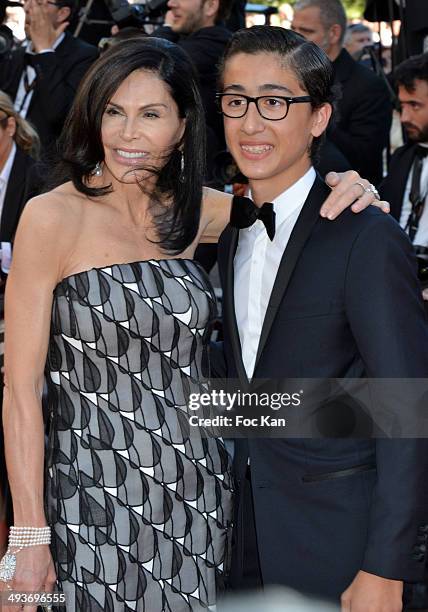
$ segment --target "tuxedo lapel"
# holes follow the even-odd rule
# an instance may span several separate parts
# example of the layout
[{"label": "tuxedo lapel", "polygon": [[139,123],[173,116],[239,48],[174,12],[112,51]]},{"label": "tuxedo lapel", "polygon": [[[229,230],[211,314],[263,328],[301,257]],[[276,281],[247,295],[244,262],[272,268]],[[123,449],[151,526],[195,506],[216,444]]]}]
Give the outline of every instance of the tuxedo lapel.
[{"label": "tuxedo lapel", "polygon": [[323,181],[317,175],[317,177],[299,216],[281,260],[266,312],[263,324],[258,348],[254,372],[256,376],[256,371],[259,360],[265,346],[273,323],[284,295],[286,291],[301,252],[306,242],[309,237],[316,222],[318,221],[320,208],[330,191]]},{"label": "tuxedo lapel", "polygon": [[[9,66],[10,69],[7,76],[7,82],[3,85],[2,89],[14,100],[17,94],[23,71],[25,67],[25,48],[20,48],[16,53],[15,57],[15,61],[10,61]],[[3,59],[4,63],[6,61]]]},{"label": "tuxedo lapel", "polygon": [[416,146],[411,146],[404,151],[399,163],[394,165],[394,181],[393,179],[394,188],[389,195],[390,197],[391,213],[399,222],[403,203],[403,199],[409,174],[414,161]]},{"label": "tuxedo lapel", "polygon": [[240,340],[236,318],[234,292],[234,259],[238,244],[239,236],[239,230],[231,226],[228,227],[229,237],[229,242],[227,248],[226,268],[225,289],[225,298],[223,306],[225,310],[225,314],[228,322],[228,329],[224,331],[229,334],[230,342],[236,367],[240,381],[248,385],[248,380],[242,358],[242,353]]}]

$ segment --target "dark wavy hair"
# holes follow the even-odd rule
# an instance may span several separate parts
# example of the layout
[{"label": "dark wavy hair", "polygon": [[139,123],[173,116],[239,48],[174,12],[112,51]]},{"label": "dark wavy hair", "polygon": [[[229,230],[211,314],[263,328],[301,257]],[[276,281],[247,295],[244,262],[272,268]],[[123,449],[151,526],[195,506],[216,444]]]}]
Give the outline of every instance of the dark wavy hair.
[{"label": "dark wavy hair", "polygon": [[[81,83],[59,140],[58,149],[60,160],[54,173],[53,185],[58,185],[70,180],[78,191],[90,197],[99,197],[112,192],[112,186],[97,188],[89,186],[88,179],[97,163],[104,160],[104,152],[101,134],[102,119],[106,106],[123,81],[134,71],[143,69],[156,74],[167,86],[177,105],[180,117],[186,119],[184,134],[178,146],[166,155],[161,169],[145,168],[157,176],[155,191],[150,194],[154,221],[159,242],[163,251],[172,254],[179,254],[191,244],[197,235],[200,217],[205,157],[205,120],[195,71],[187,55],[176,45],[166,40],[155,38],[127,39],[110,48],[91,67]],[[185,161],[184,171],[181,173],[181,151]],[[145,187],[139,184],[143,192]]]},{"label": "dark wavy hair", "polygon": [[[293,31],[275,26],[254,26],[247,29],[240,30],[233,35],[227,46],[221,63],[219,67],[219,90],[223,88],[222,76],[227,62],[232,56],[241,53],[249,54],[270,53],[276,55],[284,66],[292,70],[301,86],[311,98],[311,105],[314,111],[326,103],[330,104],[334,110],[337,97],[337,89],[334,85],[334,76],[333,65],[323,50],[313,43]],[[325,138],[325,133],[313,139],[310,152],[312,160],[317,159],[317,154]]]},{"label": "dark wavy hair", "polygon": [[403,86],[411,94],[415,88],[415,81],[418,80],[428,82],[428,53],[421,54],[413,56],[404,61],[397,66],[393,74],[394,82],[396,86]]}]

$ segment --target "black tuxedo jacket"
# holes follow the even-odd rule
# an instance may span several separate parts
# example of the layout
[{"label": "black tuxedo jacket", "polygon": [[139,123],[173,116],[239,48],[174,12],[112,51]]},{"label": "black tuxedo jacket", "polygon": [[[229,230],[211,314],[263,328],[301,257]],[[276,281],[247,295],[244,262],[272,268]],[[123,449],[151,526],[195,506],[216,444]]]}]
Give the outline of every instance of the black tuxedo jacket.
[{"label": "black tuxedo jacket", "polygon": [[388,90],[383,81],[369,69],[354,60],[344,48],[333,64],[335,71],[335,83],[341,88],[341,97],[338,102],[337,123],[328,130],[328,137],[341,151],[355,170],[376,185],[380,183],[382,176],[382,151],[388,145],[392,114],[392,106]]},{"label": "black tuxedo jacket", "polygon": [[41,188],[42,180],[37,170],[37,162],[17,147],[14,161],[6,190],[0,224],[0,242],[13,242],[20,216],[24,207],[28,200],[38,194]]},{"label": "black tuxedo jacket", "polygon": [[[66,33],[63,40],[54,52],[34,54],[33,65],[37,74],[37,79],[30,105],[26,118],[35,126],[45,149],[54,143],[61,131],[64,121],[73,101],[78,85],[89,67],[98,56],[98,49]],[[15,100],[25,63],[25,48],[20,48],[13,51],[9,58],[3,58],[0,64],[0,88],[10,95]]]},{"label": "black tuxedo jacket", "polygon": [[[238,567],[241,529],[239,488],[250,456],[256,528],[264,584],[280,584],[336,600],[360,569],[388,578],[421,581],[426,574],[426,541],[428,537],[428,494],[426,483],[428,464],[428,442],[424,440],[384,439],[288,439],[236,439],[234,462],[238,492],[236,524]],[[333,222],[320,218],[319,210],[329,191],[321,180],[317,178],[299,217],[281,262],[269,302],[261,334],[254,375],[254,379],[394,377],[428,377],[428,326],[415,273],[416,267],[412,248],[406,236],[392,218],[371,207],[358,216],[347,210]],[[247,385],[234,309],[233,266],[239,231],[229,225],[222,234],[219,244],[219,268],[223,288],[224,350],[228,378],[239,378],[244,389]]]},{"label": "black tuxedo jacket", "polygon": [[404,194],[409,174],[414,161],[416,147],[413,143],[409,143],[396,150],[391,158],[388,174],[381,184],[379,190],[381,197],[389,202],[391,207],[391,213],[395,219],[400,220]]}]

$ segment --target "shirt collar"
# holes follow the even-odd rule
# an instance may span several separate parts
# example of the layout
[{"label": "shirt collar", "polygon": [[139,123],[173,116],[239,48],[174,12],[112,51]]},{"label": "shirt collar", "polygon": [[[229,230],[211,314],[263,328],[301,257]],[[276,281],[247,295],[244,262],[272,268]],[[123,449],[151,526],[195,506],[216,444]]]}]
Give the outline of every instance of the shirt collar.
[{"label": "shirt collar", "polygon": [[16,145],[14,141],[12,147],[12,148],[7,159],[5,164],[0,174],[0,180],[2,181],[1,185],[2,187],[8,183],[13,165],[16,152]]},{"label": "shirt collar", "polygon": [[273,204],[276,215],[276,227],[278,227],[291,216],[295,213],[296,210],[302,207],[306,200],[316,178],[316,173],[312,165],[307,172],[295,183],[292,185],[273,200]]}]

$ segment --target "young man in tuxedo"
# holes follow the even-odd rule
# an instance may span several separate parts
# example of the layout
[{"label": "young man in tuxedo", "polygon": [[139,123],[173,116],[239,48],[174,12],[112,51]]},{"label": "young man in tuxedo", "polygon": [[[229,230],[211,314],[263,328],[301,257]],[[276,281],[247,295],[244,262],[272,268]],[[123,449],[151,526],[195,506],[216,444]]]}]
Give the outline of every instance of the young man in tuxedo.
[{"label": "young man in tuxedo", "polygon": [[[219,241],[219,266],[223,289],[224,347],[228,378],[239,379],[242,389],[256,389],[260,380],[409,377],[428,377],[428,329],[415,272],[414,256],[408,238],[392,218],[371,207],[357,216],[348,210],[332,222],[318,215],[328,190],[312,168],[312,161],[329,121],[333,102],[333,70],[323,50],[296,34],[279,28],[263,26],[237,32],[227,49],[223,65],[219,98],[228,146],[239,167],[248,178],[252,200],[234,198],[231,221]],[[235,544],[231,583],[237,589],[278,583],[341,603],[343,612],[398,612],[402,609],[403,581],[418,582],[425,577],[428,530],[428,494],[426,484],[428,449],[427,440],[368,438],[333,438],[235,439],[234,461],[237,483]]]}]

